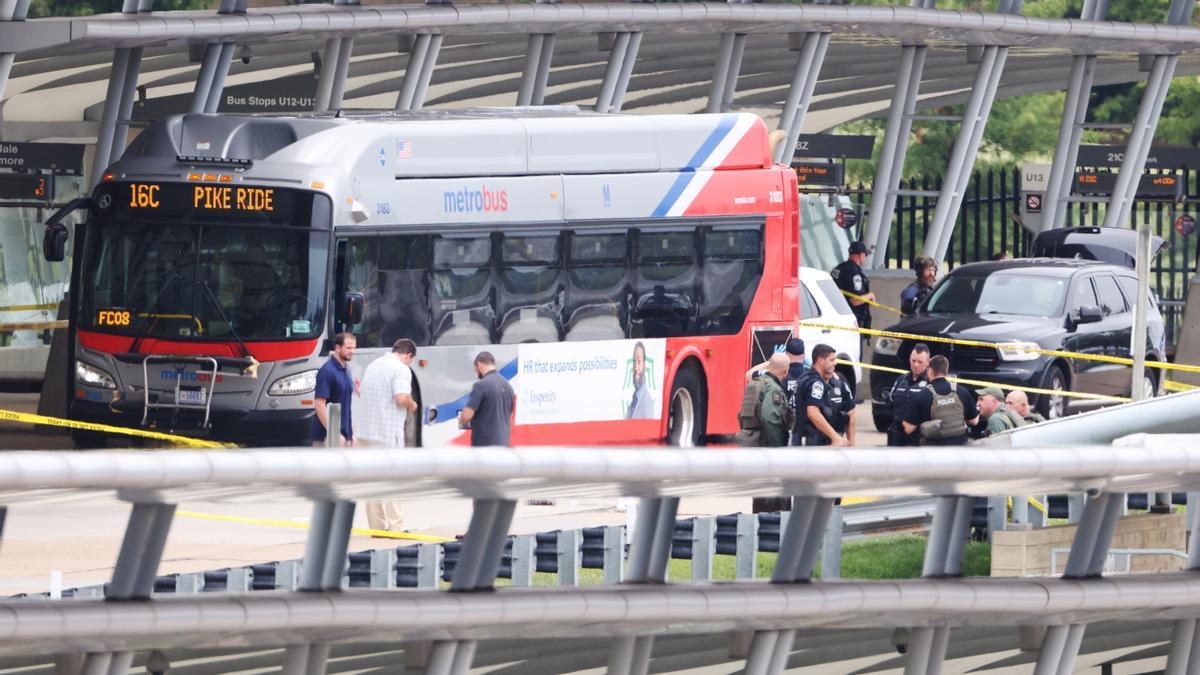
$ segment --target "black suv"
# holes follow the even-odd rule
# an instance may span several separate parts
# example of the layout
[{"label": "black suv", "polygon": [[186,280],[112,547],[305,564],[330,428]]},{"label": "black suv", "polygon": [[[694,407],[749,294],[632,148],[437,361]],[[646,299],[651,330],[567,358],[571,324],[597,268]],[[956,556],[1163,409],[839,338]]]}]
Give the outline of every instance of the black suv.
[{"label": "black suv", "polygon": [[[1124,266],[1079,259],[1033,258],[968,264],[958,267],[940,282],[914,315],[887,329],[892,331],[1000,343],[996,348],[927,342],[933,355],[942,354],[950,359],[952,375],[1006,384],[1127,397],[1131,390],[1131,367],[1123,365],[1038,354],[1029,348],[1130,357],[1137,280],[1134,271]],[[907,370],[909,353],[917,340],[875,337],[873,364]],[[1082,407],[1100,405],[1103,401],[1031,394],[1031,400],[1046,418],[1055,418]],[[1162,317],[1151,293],[1146,360],[1165,360],[1165,335]],[[893,420],[886,396],[894,377],[871,377],[874,422],[879,429],[884,430]],[[1158,391],[1162,372],[1148,368],[1143,385],[1150,396]]]}]

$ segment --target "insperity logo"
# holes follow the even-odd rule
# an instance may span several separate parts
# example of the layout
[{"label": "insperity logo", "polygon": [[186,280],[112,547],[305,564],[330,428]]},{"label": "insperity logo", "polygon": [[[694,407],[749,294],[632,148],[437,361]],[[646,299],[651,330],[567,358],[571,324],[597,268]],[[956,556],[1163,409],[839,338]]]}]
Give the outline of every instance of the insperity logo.
[{"label": "insperity logo", "polygon": [[443,207],[445,213],[465,213],[504,212],[508,210],[508,204],[507,193],[505,189],[493,190],[487,189],[486,185],[481,185],[479,189],[472,189],[466,186],[460,190],[444,191],[443,196]]}]

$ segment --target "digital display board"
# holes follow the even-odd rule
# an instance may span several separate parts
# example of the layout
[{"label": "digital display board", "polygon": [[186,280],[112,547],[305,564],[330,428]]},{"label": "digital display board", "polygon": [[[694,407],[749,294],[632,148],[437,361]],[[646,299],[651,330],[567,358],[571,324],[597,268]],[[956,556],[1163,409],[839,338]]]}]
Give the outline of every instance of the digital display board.
[{"label": "digital display board", "polygon": [[53,193],[51,186],[52,176],[39,174],[17,174],[0,174],[0,198],[22,200],[48,201]]},{"label": "digital display board", "polygon": [[839,164],[818,162],[814,163],[805,162],[793,164],[799,184],[802,188],[806,186],[813,187],[840,187],[843,182],[843,165]]},{"label": "digital display board", "polygon": [[284,188],[223,183],[196,182],[178,183],[146,181],[104,183],[100,186],[96,200],[97,210],[104,216],[129,219],[152,218],[194,218],[204,220],[226,217],[257,221],[288,222],[296,211],[305,215],[310,211],[312,200],[311,193]]},{"label": "digital display board", "polygon": [[[1154,175],[1147,174],[1140,176],[1136,192],[1137,197],[1177,198],[1181,195],[1182,183],[1178,176],[1171,174],[1164,174]],[[1118,174],[1109,172],[1077,172],[1075,179],[1075,194],[1086,194],[1109,195],[1115,190]]]}]

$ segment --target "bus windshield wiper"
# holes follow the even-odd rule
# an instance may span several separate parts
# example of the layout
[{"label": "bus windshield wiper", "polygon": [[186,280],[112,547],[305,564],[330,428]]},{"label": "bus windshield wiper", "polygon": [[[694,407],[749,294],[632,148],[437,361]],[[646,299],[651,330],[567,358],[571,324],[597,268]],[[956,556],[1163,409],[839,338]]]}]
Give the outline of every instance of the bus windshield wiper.
[{"label": "bus windshield wiper", "polygon": [[203,296],[216,311],[219,317],[229,328],[229,333],[234,337],[242,352],[243,357],[249,361],[249,365],[243,369],[243,374],[253,378],[257,378],[257,369],[259,362],[254,358],[243,339],[238,334],[233,323],[221,308],[219,301],[206,280],[198,280],[197,283],[203,292]]}]

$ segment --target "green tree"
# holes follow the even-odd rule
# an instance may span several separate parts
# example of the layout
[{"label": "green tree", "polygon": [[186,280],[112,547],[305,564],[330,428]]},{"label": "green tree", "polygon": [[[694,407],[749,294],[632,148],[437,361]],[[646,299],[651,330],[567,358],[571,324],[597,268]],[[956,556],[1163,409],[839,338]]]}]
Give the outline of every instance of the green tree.
[{"label": "green tree", "polygon": [[[82,16],[120,12],[123,5],[122,0],[31,0],[28,15],[32,18],[59,16]],[[205,9],[214,6],[213,0],[155,0],[153,11],[186,10]]]}]

